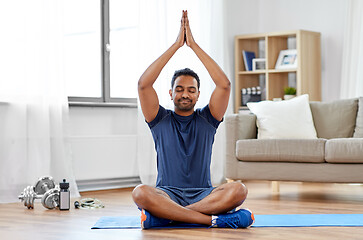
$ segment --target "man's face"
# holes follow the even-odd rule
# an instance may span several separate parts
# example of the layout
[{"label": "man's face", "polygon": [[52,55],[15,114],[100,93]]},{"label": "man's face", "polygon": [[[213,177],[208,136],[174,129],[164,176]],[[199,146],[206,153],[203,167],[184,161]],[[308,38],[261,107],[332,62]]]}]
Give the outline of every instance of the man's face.
[{"label": "man's face", "polygon": [[174,83],[173,89],[170,90],[169,93],[174,103],[176,110],[181,110],[179,111],[187,112],[193,110],[196,103],[199,97],[199,91],[197,82],[195,78],[191,76],[187,75],[182,75],[178,77],[177,77]]}]

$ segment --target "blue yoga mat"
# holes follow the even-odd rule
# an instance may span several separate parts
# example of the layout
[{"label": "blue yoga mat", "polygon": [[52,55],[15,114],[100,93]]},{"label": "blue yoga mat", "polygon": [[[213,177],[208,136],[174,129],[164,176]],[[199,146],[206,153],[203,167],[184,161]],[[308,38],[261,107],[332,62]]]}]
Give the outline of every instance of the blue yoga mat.
[{"label": "blue yoga mat", "polygon": [[310,227],[333,226],[337,226],[352,227],[363,226],[363,214],[288,214],[284,215],[255,215],[255,222],[251,227]]},{"label": "blue yoga mat", "polygon": [[[92,228],[93,229],[141,229],[141,221],[140,216],[118,216],[114,217],[104,216],[106,217],[101,217],[97,222]],[[197,224],[181,223],[174,223],[167,226],[160,228],[205,228],[209,227],[209,226]]]},{"label": "blue yoga mat", "polygon": [[[356,227],[363,226],[363,214],[287,214],[285,215],[255,215],[255,222],[251,227],[310,227],[333,226]],[[140,229],[140,216],[122,216],[110,217],[106,216],[100,218],[92,228],[93,229]],[[170,225],[163,228],[205,228],[209,226],[194,224],[179,223]]]}]

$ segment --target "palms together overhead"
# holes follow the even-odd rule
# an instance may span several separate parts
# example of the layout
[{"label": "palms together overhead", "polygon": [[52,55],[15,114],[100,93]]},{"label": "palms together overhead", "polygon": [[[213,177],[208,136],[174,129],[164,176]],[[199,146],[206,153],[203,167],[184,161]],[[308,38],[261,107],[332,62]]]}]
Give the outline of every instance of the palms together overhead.
[{"label": "palms together overhead", "polygon": [[195,42],[190,29],[188,16],[188,12],[183,10],[182,15],[180,31],[176,42],[177,42],[180,47],[184,45],[185,42],[187,46],[191,47]]}]

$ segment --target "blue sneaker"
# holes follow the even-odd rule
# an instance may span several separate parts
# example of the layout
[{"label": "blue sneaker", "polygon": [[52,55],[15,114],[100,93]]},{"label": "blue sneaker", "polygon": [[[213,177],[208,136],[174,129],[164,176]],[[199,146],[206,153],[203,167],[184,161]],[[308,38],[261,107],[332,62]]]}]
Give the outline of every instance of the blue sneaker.
[{"label": "blue sneaker", "polygon": [[171,220],[160,218],[153,216],[147,211],[148,210],[143,209],[141,211],[141,225],[142,229],[147,229],[152,228],[163,227],[167,225],[171,222]]},{"label": "blue sneaker", "polygon": [[254,223],[254,216],[252,212],[248,209],[241,209],[235,212],[217,215],[217,219],[216,217],[212,222],[212,227],[230,228],[234,228],[235,229],[240,227],[241,228],[246,228],[250,226]]}]

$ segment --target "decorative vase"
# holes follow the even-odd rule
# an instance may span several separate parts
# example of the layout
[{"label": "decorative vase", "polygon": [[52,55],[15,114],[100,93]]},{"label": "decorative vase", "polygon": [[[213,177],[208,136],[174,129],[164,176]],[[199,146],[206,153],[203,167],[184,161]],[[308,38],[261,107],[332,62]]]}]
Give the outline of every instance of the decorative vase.
[{"label": "decorative vase", "polygon": [[288,100],[293,98],[297,96],[295,95],[284,95],[284,100]]}]

